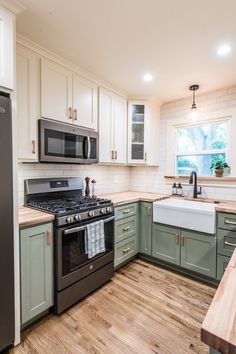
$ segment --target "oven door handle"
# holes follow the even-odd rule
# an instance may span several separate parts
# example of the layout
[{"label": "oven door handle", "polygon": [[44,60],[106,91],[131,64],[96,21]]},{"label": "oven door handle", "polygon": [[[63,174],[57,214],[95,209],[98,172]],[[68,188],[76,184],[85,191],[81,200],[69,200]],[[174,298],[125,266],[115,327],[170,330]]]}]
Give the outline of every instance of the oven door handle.
[{"label": "oven door handle", "polygon": [[[81,227],[77,227],[70,229],[64,231],[64,234],[67,235],[71,234],[75,232],[78,232],[86,230],[87,226],[83,226]],[[112,216],[112,217],[105,219],[104,218],[104,223],[106,223],[114,220],[115,218],[115,216]]]}]

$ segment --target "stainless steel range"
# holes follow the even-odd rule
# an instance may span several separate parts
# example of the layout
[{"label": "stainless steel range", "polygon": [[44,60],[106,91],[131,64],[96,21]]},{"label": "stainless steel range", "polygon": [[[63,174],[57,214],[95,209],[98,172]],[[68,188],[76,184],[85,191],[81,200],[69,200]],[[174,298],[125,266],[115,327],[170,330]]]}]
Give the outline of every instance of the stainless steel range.
[{"label": "stainless steel range", "polygon": [[[110,279],[114,272],[114,211],[112,202],[106,199],[83,196],[83,178],[72,177],[54,178],[31,179],[25,180],[25,206],[55,214],[54,229],[54,245],[55,301],[54,312],[59,314],[72,305],[99,287]],[[103,231],[105,248],[92,257],[88,254],[87,243],[87,235],[88,229],[94,224],[102,226]]]}]

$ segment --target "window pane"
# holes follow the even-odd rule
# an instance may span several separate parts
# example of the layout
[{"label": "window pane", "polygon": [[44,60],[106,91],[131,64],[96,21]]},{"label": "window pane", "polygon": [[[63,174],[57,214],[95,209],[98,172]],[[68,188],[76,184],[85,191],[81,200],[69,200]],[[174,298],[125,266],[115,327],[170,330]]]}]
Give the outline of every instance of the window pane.
[{"label": "window pane", "polygon": [[210,124],[205,125],[185,128],[179,128],[177,131],[177,151],[183,153],[203,151],[208,150],[225,149],[227,144],[228,126],[226,122],[222,122],[218,123]]},{"label": "window pane", "polygon": [[177,175],[190,175],[190,174],[193,170],[197,172],[198,174],[203,176],[205,175],[207,176],[212,175],[215,173],[210,168],[212,164],[219,160],[219,159],[225,162],[226,160],[226,155],[227,154],[224,153],[220,154],[215,154],[197,155],[193,155],[177,156]]}]

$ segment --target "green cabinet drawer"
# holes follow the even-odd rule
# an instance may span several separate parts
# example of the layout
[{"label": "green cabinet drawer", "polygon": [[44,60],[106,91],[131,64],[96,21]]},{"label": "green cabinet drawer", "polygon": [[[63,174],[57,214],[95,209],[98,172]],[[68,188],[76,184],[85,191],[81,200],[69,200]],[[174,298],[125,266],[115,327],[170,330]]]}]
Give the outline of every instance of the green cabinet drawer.
[{"label": "green cabinet drawer", "polygon": [[127,217],[136,215],[138,211],[138,203],[131,203],[133,204],[128,204],[120,206],[115,208],[115,214],[116,220],[119,220]]},{"label": "green cabinet drawer", "polygon": [[136,236],[132,236],[123,241],[122,241],[117,244],[115,244],[115,255],[114,266],[116,267],[124,262],[128,260],[132,257],[137,254],[137,241]]},{"label": "green cabinet drawer", "polygon": [[222,277],[230,261],[230,257],[219,255],[217,257],[217,279],[220,280],[221,280]]},{"label": "green cabinet drawer", "polygon": [[21,290],[21,323],[23,325],[42,313],[53,305],[53,242],[52,225],[51,223],[47,223],[23,229],[20,230],[20,256]]},{"label": "green cabinet drawer", "polygon": [[192,271],[211,277],[216,278],[216,237],[201,233],[187,230],[181,232],[181,266]]},{"label": "green cabinet drawer", "polygon": [[149,255],[151,255],[152,251],[152,212],[153,208],[152,207],[152,203],[145,202],[141,202],[140,205],[140,247],[139,251],[144,254]]},{"label": "green cabinet drawer", "polygon": [[225,229],[233,231],[236,231],[236,216],[235,214],[219,213],[218,216],[218,228]]},{"label": "green cabinet drawer", "polygon": [[115,222],[115,243],[117,243],[137,233],[137,215],[129,217],[122,219],[121,219]]},{"label": "green cabinet drawer", "polygon": [[219,228],[217,232],[218,238],[218,254],[224,255],[227,256],[232,256],[233,253],[236,247],[236,232],[234,231],[220,229]]},{"label": "green cabinet drawer", "polygon": [[180,237],[180,230],[176,227],[160,225],[153,222],[152,243],[152,256],[161,260],[178,265],[180,264],[180,247],[179,243]]}]

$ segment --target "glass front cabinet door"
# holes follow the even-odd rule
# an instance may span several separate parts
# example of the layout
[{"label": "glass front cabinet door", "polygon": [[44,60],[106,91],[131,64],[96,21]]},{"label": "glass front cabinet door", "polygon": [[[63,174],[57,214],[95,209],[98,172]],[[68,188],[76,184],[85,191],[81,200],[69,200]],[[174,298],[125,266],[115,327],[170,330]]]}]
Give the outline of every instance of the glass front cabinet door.
[{"label": "glass front cabinet door", "polygon": [[129,101],[128,108],[128,163],[141,164],[146,163],[147,159],[147,153],[145,147],[146,140],[145,133],[145,126],[147,122],[147,104],[142,101]]}]

